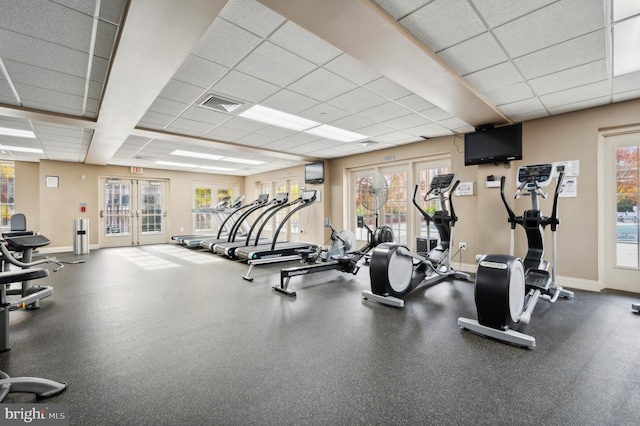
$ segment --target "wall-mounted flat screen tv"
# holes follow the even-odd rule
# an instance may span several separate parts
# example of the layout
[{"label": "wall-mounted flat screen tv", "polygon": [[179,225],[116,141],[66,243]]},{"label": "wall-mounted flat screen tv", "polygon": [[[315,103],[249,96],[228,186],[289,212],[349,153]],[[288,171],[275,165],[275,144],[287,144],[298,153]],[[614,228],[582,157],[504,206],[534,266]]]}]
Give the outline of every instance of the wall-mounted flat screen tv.
[{"label": "wall-mounted flat screen tv", "polygon": [[305,184],[320,184],[324,182],[324,162],[321,161],[312,163],[305,165]]},{"label": "wall-mounted flat screen tv", "polygon": [[522,123],[515,124],[499,127],[489,128],[466,134],[464,139],[465,147],[464,158],[465,162],[465,166],[490,163],[506,163],[513,160],[522,160]]}]

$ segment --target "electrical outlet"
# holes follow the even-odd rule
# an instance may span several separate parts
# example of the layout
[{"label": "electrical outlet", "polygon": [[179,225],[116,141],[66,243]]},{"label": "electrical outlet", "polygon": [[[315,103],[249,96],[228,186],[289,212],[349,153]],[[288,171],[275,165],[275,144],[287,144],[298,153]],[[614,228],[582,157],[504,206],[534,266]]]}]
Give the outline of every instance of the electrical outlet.
[{"label": "electrical outlet", "polygon": [[459,242],[459,250],[464,251],[466,251],[467,247],[466,242]]}]

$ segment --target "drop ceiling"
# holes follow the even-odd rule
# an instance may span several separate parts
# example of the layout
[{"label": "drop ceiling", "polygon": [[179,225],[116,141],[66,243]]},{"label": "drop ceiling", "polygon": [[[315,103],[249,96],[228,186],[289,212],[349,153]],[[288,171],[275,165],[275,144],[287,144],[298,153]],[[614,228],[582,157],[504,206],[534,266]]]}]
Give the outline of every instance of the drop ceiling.
[{"label": "drop ceiling", "polygon": [[[633,99],[640,97],[640,71],[612,77],[610,4],[601,0],[531,0],[523,3],[506,0],[246,0],[96,0],[4,2],[0,16],[0,127],[34,131],[36,139],[0,135],[0,159],[23,161],[53,160],[179,170],[244,176],[289,167],[313,160],[337,158],[443,136],[469,132],[479,125],[513,123]],[[367,136],[361,141],[345,143],[242,118],[238,114],[257,104]],[[200,105],[211,96],[239,105],[231,111]],[[209,158],[199,159],[171,155],[176,150],[210,154]],[[42,154],[2,150],[2,146],[41,148]],[[188,163],[190,167],[159,165],[155,162]],[[224,158],[249,160],[252,164],[229,162]]]}]

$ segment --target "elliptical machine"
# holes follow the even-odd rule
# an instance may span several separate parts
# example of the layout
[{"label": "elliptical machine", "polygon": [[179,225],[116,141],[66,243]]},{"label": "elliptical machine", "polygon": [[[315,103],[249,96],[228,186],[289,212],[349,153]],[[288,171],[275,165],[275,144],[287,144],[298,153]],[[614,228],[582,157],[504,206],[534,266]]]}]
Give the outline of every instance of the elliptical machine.
[{"label": "elliptical machine", "polygon": [[[436,175],[431,181],[430,188],[425,197],[425,201],[438,200],[441,208],[431,215],[424,211],[416,201],[418,185],[414,189],[413,204],[421,213],[427,224],[429,244],[430,240],[429,225],[433,222],[440,236],[440,243],[427,253],[413,253],[404,245],[396,243],[386,243],[380,244],[373,250],[370,263],[370,269],[371,291],[367,290],[362,291],[362,297],[387,305],[401,308],[405,305],[402,297],[412,291],[423,282],[428,285],[434,284],[449,278],[470,280],[470,275],[451,269],[451,244],[453,240],[453,229],[458,218],[453,207],[452,194],[459,183],[455,178],[455,174]],[[449,206],[447,211],[447,199]]]},{"label": "elliptical machine", "polygon": [[[522,195],[530,195],[532,207],[521,216],[515,216],[504,195],[505,177],[501,178],[500,194],[508,214],[511,226],[510,255],[496,254],[481,255],[476,258],[479,263],[475,285],[475,301],[479,320],[459,318],[458,325],[462,328],[506,342],[530,348],[535,347],[535,337],[510,329],[515,324],[528,324],[535,306],[540,298],[553,303],[560,297],[573,299],[574,293],[564,289],[556,284],[556,230],[560,222],[557,213],[557,204],[564,177],[564,170],[559,170],[554,196],[551,217],[542,216],[538,203],[538,197],[547,197],[542,188],[549,185],[553,176],[553,166],[549,164],[521,166],[518,170],[518,188],[513,198],[518,198]],[[514,237],[516,225],[522,226],[526,232],[528,244],[528,250],[524,259],[514,257]],[[552,238],[552,258],[553,264],[549,273],[549,262],[544,259],[544,230],[546,226],[550,227]]]}]

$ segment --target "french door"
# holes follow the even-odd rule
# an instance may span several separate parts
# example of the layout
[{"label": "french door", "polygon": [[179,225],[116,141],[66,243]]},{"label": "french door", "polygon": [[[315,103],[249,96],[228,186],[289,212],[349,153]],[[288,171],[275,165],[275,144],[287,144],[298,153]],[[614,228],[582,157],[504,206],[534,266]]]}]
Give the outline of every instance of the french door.
[{"label": "french door", "polygon": [[640,242],[638,238],[640,226],[638,207],[640,200],[640,128],[632,128],[606,134],[602,137],[603,147],[601,177],[603,192],[603,200],[600,213],[602,219],[600,237],[602,248],[600,253],[602,270],[600,280],[603,287],[640,293]]},{"label": "french door", "polygon": [[104,247],[155,244],[167,242],[167,213],[168,197],[166,181],[153,180],[110,178],[102,178],[100,184],[100,246]]}]

